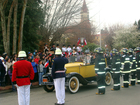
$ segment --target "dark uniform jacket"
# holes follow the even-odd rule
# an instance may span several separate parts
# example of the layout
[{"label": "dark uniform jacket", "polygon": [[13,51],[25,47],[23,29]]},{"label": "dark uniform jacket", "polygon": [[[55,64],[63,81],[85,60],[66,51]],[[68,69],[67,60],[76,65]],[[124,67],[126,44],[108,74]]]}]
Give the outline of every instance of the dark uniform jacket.
[{"label": "dark uniform jacket", "polygon": [[139,69],[140,71],[140,53],[139,51],[136,55],[136,59],[137,69]]},{"label": "dark uniform jacket", "polygon": [[2,81],[4,77],[6,72],[5,69],[5,68],[1,60],[0,61],[0,81]]},{"label": "dark uniform jacket", "polygon": [[112,73],[114,73],[113,77],[115,78],[115,74],[120,74],[120,66],[121,64],[119,55],[115,55],[114,57],[113,55],[112,62]]},{"label": "dark uniform jacket", "polygon": [[131,72],[136,71],[136,57],[133,55],[128,56],[130,57],[131,69],[130,67],[131,71],[130,69]]},{"label": "dark uniform jacket", "polygon": [[124,73],[130,73],[130,57],[126,54],[127,55],[123,55],[121,59],[121,72]]},{"label": "dark uniform jacket", "polygon": [[53,62],[52,69],[52,74],[51,72],[52,76],[53,79],[65,77],[65,68],[64,67],[66,63],[67,63],[69,62],[65,59],[67,58],[59,57],[57,57],[51,61]]},{"label": "dark uniform jacket", "polygon": [[98,54],[95,60],[95,72],[98,74],[105,74],[105,67],[106,67],[105,63],[105,59],[102,54]]}]

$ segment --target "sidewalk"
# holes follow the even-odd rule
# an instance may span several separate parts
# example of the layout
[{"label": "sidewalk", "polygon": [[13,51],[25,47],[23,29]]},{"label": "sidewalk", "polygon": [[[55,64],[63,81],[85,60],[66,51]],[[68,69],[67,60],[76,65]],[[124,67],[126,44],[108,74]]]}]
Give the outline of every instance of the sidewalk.
[{"label": "sidewalk", "polygon": [[[7,85],[9,86],[0,86],[0,93],[11,92],[12,90],[12,85]],[[34,82],[34,84],[33,82],[31,88],[40,86],[38,84],[38,82]]]}]

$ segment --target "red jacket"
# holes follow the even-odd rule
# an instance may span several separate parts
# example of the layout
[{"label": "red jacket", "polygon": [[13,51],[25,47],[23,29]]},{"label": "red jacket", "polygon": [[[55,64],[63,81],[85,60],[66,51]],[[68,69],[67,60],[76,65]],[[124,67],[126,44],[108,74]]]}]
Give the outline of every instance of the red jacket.
[{"label": "red jacket", "polygon": [[34,78],[34,71],[32,66],[31,63],[25,60],[19,60],[21,61],[16,61],[18,62],[14,63],[13,68],[12,78],[12,82],[15,82],[18,86],[29,85],[30,85],[30,80],[33,80]]},{"label": "red jacket", "polygon": [[39,60],[41,60],[39,58],[35,58],[34,61],[35,62],[37,63],[35,64],[39,64]]}]

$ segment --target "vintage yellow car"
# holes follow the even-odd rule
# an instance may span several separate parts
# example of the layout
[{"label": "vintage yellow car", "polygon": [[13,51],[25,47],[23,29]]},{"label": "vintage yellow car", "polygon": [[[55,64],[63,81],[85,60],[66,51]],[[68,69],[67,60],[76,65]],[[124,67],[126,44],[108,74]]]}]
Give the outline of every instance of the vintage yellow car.
[{"label": "vintage yellow car", "polygon": [[[88,84],[93,82],[96,81],[96,75],[94,67],[96,65],[92,64],[91,63],[91,56],[89,55],[85,55],[87,56],[77,57],[72,57],[72,60],[69,61],[71,62],[65,65],[66,71],[66,80],[65,85],[69,91],[69,92],[74,93],[76,93],[79,89],[80,84],[84,85],[88,85]],[[53,80],[50,73],[46,73],[48,74],[43,75],[43,80],[42,84],[45,91],[50,92],[54,90],[54,87]],[[112,75],[111,77],[110,69],[108,68],[106,68],[106,76],[105,81],[106,85],[110,85],[111,83]],[[80,60],[77,59],[83,59],[81,60],[83,62],[79,62]],[[74,61],[79,61],[77,62]]]}]

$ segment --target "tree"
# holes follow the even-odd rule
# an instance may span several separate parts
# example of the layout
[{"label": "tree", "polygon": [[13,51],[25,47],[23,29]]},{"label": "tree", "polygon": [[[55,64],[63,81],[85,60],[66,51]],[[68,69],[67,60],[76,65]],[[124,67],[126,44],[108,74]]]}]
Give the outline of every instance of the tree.
[{"label": "tree", "polygon": [[23,30],[24,20],[26,8],[27,2],[27,0],[24,0],[24,2],[21,15],[20,24],[19,31],[18,44],[18,51],[22,50],[22,46],[23,36]]},{"label": "tree", "polygon": [[[65,28],[70,22],[71,21],[73,21],[74,17],[80,12],[81,6],[83,0],[44,0],[43,5],[44,3],[44,13],[46,14],[46,18],[44,26],[46,28],[41,28],[40,31],[44,33],[43,36],[43,40],[44,38],[45,42],[49,42],[50,37],[51,39],[51,43],[55,43],[54,42],[59,40],[61,36],[64,32]],[[61,31],[58,31],[58,29],[60,30],[61,28]]]},{"label": "tree", "polygon": [[113,47],[120,49],[124,47],[127,48],[134,48],[138,46],[140,44],[139,39],[139,32],[137,31],[137,27],[136,26],[133,26],[129,27],[125,27],[115,32],[116,36],[113,37],[114,41],[112,42],[114,42]]}]

